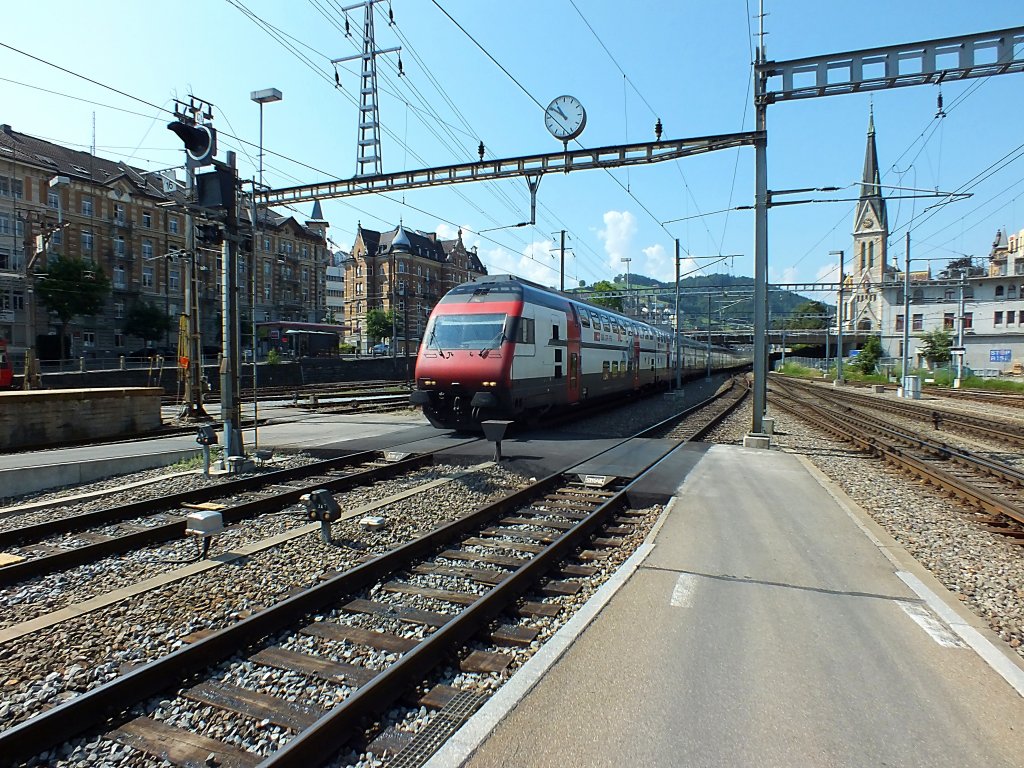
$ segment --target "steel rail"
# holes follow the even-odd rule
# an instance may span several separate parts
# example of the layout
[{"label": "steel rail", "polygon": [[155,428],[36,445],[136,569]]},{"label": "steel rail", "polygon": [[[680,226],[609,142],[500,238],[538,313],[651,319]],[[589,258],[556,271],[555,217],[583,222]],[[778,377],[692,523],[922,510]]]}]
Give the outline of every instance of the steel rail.
[{"label": "steel rail", "polygon": [[[24,761],[43,751],[122,715],[132,704],[179,684],[181,680],[217,663],[348,595],[360,591],[405,567],[413,560],[436,552],[454,540],[530,502],[563,482],[563,475],[586,458],[577,458],[568,466],[535,483],[325,581],[93,689],[0,733],[0,765]],[[378,677],[356,691],[351,697],[317,721],[314,733],[305,731],[265,760],[263,765],[309,766],[317,761],[312,755],[330,755],[342,746],[368,710],[399,695],[393,683],[377,683]],[[577,536],[587,535],[622,504],[626,494],[644,475],[685,445],[677,442],[642,469],[635,479],[544,550],[549,553],[538,565],[531,559],[491,591],[507,606],[578,543]],[[441,647],[440,641],[417,652],[421,645],[399,660],[394,679],[408,681],[451,653],[453,646]],[[449,622],[421,644],[438,635],[459,643],[469,638],[469,624]],[[472,604],[470,617],[478,626],[504,609],[489,601]],[[588,457],[597,458],[636,436],[631,436]]]},{"label": "steel rail", "polygon": [[[4,587],[32,578],[92,562],[104,557],[129,551],[147,545],[185,538],[187,522],[184,518],[103,541],[0,567],[0,587]],[[285,507],[298,504],[302,495],[321,488],[334,492],[344,490],[357,485],[388,478],[429,465],[434,457],[430,454],[421,454],[390,464],[383,465],[329,480],[325,480],[271,496],[227,507],[221,511],[225,524],[235,523],[250,517],[277,511]]]},{"label": "steel rail", "polygon": [[843,427],[836,424],[831,414],[810,403],[787,398],[776,393],[774,400],[777,406],[847,441],[855,444],[879,456],[885,461],[910,472],[929,483],[947,490],[958,498],[990,513],[1007,517],[1024,525],[1024,507],[1014,504],[947,472],[909,455],[900,448],[886,443],[880,438],[855,432],[852,426]]},{"label": "steel rail", "polygon": [[[178,507],[186,503],[199,503],[222,497],[227,497],[266,486],[283,483],[317,474],[324,474],[368,461],[380,455],[375,451],[365,451],[341,457],[224,482],[198,489],[175,493],[25,526],[0,532],[0,547],[37,541],[44,537],[83,530],[93,526],[116,523],[136,516],[140,516],[160,510]],[[65,503],[58,499],[53,502],[53,506],[61,506]]]}]

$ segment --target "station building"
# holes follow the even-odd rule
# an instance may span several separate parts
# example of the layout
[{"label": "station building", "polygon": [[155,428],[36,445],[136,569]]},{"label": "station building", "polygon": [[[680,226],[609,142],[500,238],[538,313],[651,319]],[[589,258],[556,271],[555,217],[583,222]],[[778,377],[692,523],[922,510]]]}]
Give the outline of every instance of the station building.
[{"label": "station building", "polygon": [[955,260],[933,273],[930,261],[916,260],[923,267],[917,270],[911,242],[909,281],[909,312],[905,306],[906,241],[891,243],[885,199],[881,192],[873,115],[869,119],[866,150],[860,194],[854,217],[853,254],[845,259],[846,269],[842,297],[837,297],[845,333],[879,335],[885,356],[897,366],[902,359],[904,328],[909,319],[909,367],[926,367],[919,335],[939,329],[951,332],[955,347],[962,336],[964,365],[979,375],[990,376],[1024,373],[1024,230],[1014,234],[998,231],[985,265],[973,264],[970,258]]}]

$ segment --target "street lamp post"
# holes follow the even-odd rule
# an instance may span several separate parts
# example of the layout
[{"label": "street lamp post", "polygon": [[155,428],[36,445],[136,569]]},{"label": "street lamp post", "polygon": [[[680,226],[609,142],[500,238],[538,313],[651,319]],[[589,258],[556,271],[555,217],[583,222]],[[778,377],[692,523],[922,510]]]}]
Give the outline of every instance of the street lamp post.
[{"label": "street lamp post", "polygon": [[903,397],[908,397],[907,387],[908,383],[909,353],[910,307],[910,233],[908,229],[905,241],[904,303],[904,319],[903,340],[901,362],[901,392]]},{"label": "street lamp post", "polygon": [[[254,194],[253,203],[253,245],[250,260],[250,278],[252,283],[250,312],[252,363],[253,415],[253,447],[254,453],[258,448],[258,422],[257,335],[256,305],[257,297],[257,264],[256,253],[262,229],[260,225],[259,210],[255,201],[256,197]],[[271,88],[251,92],[250,99],[259,104],[259,187],[262,192],[264,182],[263,177],[263,104],[281,101],[283,97],[280,90]]]}]

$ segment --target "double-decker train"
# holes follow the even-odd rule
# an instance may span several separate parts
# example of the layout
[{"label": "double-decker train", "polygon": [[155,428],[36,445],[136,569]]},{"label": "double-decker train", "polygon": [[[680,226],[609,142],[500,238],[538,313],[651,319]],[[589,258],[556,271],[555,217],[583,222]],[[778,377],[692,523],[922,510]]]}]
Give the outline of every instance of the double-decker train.
[{"label": "double-decker train", "polygon": [[[431,313],[418,354],[411,402],[421,406],[430,423],[439,428],[473,429],[486,419],[534,419],[588,402],[667,388],[676,372],[672,334],[603,307],[597,307],[514,276],[487,276],[454,288],[443,297]],[[749,362],[749,356],[718,348],[713,356],[713,368],[733,368]],[[699,367],[691,340],[685,340],[683,359],[693,362],[683,370],[706,369],[705,345],[700,345]]]}]

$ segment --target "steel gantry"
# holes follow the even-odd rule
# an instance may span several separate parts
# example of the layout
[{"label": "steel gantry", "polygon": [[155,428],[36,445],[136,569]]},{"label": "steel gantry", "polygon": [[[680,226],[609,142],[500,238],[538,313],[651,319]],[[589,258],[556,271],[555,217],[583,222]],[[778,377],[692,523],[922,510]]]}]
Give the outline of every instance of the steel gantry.
[{"label": "steel gantry", "polygon": [[[932,40],[781,61],[768,61],[765,55],[762,7],[758,49],[756,54],[754,101],[756,113],[756,129],[767,137],[766,107],[777,102],[880,90],[1024,72],[1024,27],[1020,27]],[[755,314],[754,393],[752,433],[761,434],[766,403],[767,381],[767,211],[771,204],[767,181],[767,140],[762,138],[755,145]]]},{"label": "steel gantry", "polygon": [[606,169],[663,162],[730,148],[753,145],[760,135],[755,131],[664,141],[574,150],[476,162],[346,179],[265,191],[256,195],[258,203],[269,206],[294,204],[374,193],[402,191],[415,188],[523,177],[530,182],[531,196],[535,196],[539,178],[548,173]]}]

